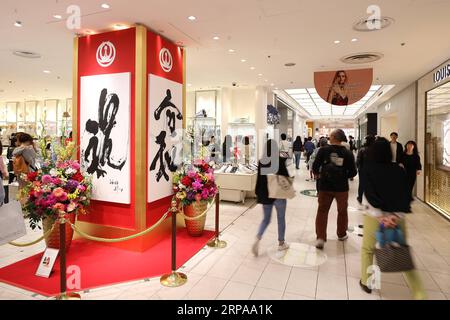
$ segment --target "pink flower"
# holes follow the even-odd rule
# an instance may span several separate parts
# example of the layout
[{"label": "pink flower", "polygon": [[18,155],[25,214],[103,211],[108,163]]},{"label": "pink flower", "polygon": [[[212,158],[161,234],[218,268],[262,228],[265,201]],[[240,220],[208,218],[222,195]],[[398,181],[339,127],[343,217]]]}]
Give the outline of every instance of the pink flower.
[{"label": "pink flower", "polygon": [[195,195],[195,199],[197,202],[201,201],[202,197],[201,194],[197,194]]},{"label": "pink flower", "polygon": [[196,191],[201,190],[203,186],[203,185],[200,180],[196,179],[198,180],[195,180],[192,184],[192,188]]},{"label": "pink flower", "polygon": [[60,178],[53,178],[52,181],[53,184],[58,185],[62,184],[62,182]]},{"label": "pink flower", "polygon": [[53,207],[53,209],[59,212],[60,211],[65,211],[65,205],[61,203],[56,203]]},{"label": "pink flower", "polygon": [[75,210],[78,206],[79,205],[75,202],[71,201],[67,207],[67,212],[71,212]]},{"label": "pink flower", "polygon": [[81,185],[78,185],[77,189],[81,191],[82,192],[86,191],[86,187],[85,186],[80,184]]},{"label": "pink flower", "polygon": [[205,200],[208,199],[209,195],[208,191],[209,190],[205,189],[201,192],[203,193],[201,194],[203,199]]},{"label": "pink flower", "polygon": [[188,177],[191,178],[196,178],[197,174],[194,170],[188,172]]},{"label": "pink flower", "polygon": [[55,188],[57,189],[54,189],[52,194],[59,200],[62,201],[66,201],[67,199],[67,193],[63,190],[65,189],[59,188]]},{"label": "pink flower", "polygon": [[214,174],[212,172],[208,172],[205,174],[206,176],[209,181],[214,181]]},{"label": "pink flower", "polygon": [[80,168],[80,164],[78,162],[74,161],[75,162],[72,162],[70,166],[71,168],[77,170],[77,172]]},{"label": "pink flower", "polygon": [[50,175],[43,175],[41,181],[43,182],[41,183],[47,184],[52,183],[53,179]]},{"label": "pink flower", "polygon": [[68,167],[68,163],[66,162],[58,162],[57,164],[57,168],[62,169],[64,169]]}]

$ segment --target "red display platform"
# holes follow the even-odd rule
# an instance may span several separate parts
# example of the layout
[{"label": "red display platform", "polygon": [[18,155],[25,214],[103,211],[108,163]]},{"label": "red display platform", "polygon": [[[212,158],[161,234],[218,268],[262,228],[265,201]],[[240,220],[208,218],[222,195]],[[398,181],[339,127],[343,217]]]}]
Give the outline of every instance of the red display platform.
[{"label": "red display platform", "polygon": [[[70,249],[67,253],[67,267],[74,265],[78,266],[81,271],[81,290],[159,276],[171,272],[171,237],[169,235],[160,242],[145,252],[139,253],[120,249],[85,240],[77,240],[73,241]],[[55,296],[59,294],[59,258],[56,262],[50,279],[34,276],[43,253],[40,253],[0,269],[0,281],[47,296]],[[181,266],[205,246],[208,241],[214,237],[214,232],[205,230],[202,237],[192,237],[188,235],[186,229],[180,229],[177,233],[177,267]]]}]

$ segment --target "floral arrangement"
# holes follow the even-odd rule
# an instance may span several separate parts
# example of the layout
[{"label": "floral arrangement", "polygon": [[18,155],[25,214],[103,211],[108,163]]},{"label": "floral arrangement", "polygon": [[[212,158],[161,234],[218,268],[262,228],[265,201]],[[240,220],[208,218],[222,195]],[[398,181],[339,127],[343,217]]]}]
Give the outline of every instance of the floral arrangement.
[{"label": "floral arrangement", "polygon": [[179,199],[182,204],[186,206],[195,202],[204,201],[212,202],[218,191],[214,177],[214,170],[205,160],[197,160],[191,165],[189,165],[176,172],[173,176],[173,188],[177,199]]},{"label": "floral arrangement", "polygon": [[80,170],[80,165],[78,161],[71,159],[76,150],[75,142],[71,142],[64,146],[60,146],[57,150],[57,160],[48,159],[44,159],[37,171],[22,175],[26,183],[19,193],[22,200],[22,208],[25,214],[25,218],[29,218],[30,227],[34,230],[36,227],[40,228],[38,222],[45,218],[57,218],[60,212],[64,212],[68,214],[86,214],[86,209],[90,203],[92,188],[92,181],[90,176],[83,174]]}]

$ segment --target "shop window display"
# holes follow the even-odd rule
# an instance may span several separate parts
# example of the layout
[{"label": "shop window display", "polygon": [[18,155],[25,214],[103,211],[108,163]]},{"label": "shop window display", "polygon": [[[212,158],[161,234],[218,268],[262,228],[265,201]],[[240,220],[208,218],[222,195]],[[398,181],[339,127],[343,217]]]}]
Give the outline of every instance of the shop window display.
[{"label": "shop window display", "polygon": [[425,180],[426,178],[425,188],[426,202],[433,206],[446,216],[450,217],[450,125],[450,82],[427,93],[427,121],[425,165]]}]

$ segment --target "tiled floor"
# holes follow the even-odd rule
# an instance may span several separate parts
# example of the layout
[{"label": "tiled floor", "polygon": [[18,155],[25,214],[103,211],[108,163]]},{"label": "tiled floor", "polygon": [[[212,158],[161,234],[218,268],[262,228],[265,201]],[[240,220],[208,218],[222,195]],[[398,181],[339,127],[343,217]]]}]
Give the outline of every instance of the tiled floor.
[{"label": "tiled floor", "polygon": [[[402,274],[382,274],[381,290],[376,290],[370,295],[362,292],[359,286],[360,266],[360,249],[362,238],[353,232],[345,243],[339,242],[335,234],[336,222],[336,206],[331,209],[328,229],[329,239],[324,249],[329,259],[323,265],[304,268],[282,265],[270,259],[264,249],[276,244],[277,234],[275,215],[261,243],[261,254],[257,259],[252,255],[250,249],[262,216],[262,209],[250,199],[244,204],[221,203],[221,213],[222,239],[228,242],[227,248],[217,250],[205,247],[180,269],[188,275],[188,281],[184,286],[177,288],[166,288],[161,286],[158,278],[127,283],[81,292],[82,299],[255,299],[271,300],[278,299],[294,300],[317,299],[368,300],[391,299],[411,299],[411,293]],[[450,299],[450,223],[419,201],[413,203],[413,214],[407,217],[409,243],[412,247],[416,264],[430,299]],[[288,242],[299,242],[313,244],[315,238],[314,227],[317,199],[299,195],[295,199],[288,201],[286,238]],[[4,266],[44,250],[42,243],[30,248],[21,249],[6,245],[0,247],[0,267]],[[48,298],[24,290],[0,283],[0,299],[46,299]],[[315,183],[305,181],[306,173],[303,166],[296,179],[296,190],[314,189]],[[362,217],[359,211],[351,209],[349,213],[350,226],[361,224]],[[356,208],[355,193],[357,181],[351,183],[350,207]],[[21,241],[35,239],[40,232],[30,231]],[[214,225],[213,214],[208,214],[207,228],[212,229]]]}]

